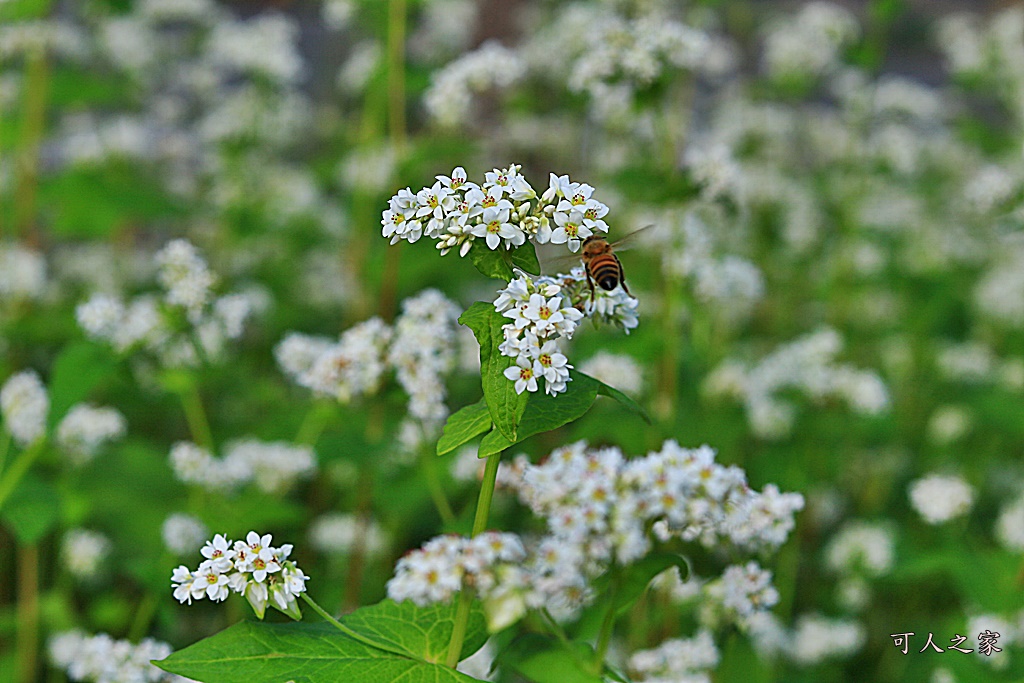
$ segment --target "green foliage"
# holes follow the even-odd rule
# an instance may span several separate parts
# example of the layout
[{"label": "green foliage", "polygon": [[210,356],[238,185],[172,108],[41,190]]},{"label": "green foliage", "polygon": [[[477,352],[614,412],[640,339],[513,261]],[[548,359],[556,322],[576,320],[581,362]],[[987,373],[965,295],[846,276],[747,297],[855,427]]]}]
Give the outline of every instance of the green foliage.
[{"label": "green foliage", "polygon": [[502,280],[508,282],[515,277],[513,268],[518,268],[528,273],[535,274],[540,274],[540,266],[534,245],[530,242],[509,250],[501,249],[491,250],[481,238],[474,241],[468,255],[478,271],[488,277]]},{"label": "green foliage", "polygon": [[486,401],[482,399],[476,403],[466,406],[449,416],[437,444],[436,451],[439,456],[449,453],[491,429],[493,424]]},{"label": "green foliage", "polygon": [[43,479],[30,473],[21,480],[3,505],[2,510],[2,517],[7,527],[12,531],[19,543],[28,544],[36,543],[54,528],[60,518],[61,500],[56,488]]},{"label": "green foliage", "polygon": [[[442,665],[454,623],[454,606],[442,605],[420,608],[410,602],[397,603],[386,601],[361,609],[341,619],[344,624],[361,635],[386,645],[400,653],[373,648],[344,634],[328,624],[275,624],[245,621],[173,654],[157,664],[165,670],[205,683],[278,683],[285,680],[307,683],[332,683],[336,681],[408,681],[412,683],[464,683],[477,680]],[[477,607],[471,612],[463,656],[468,656],[481,647],[487,636],[482,612]]]},{"label": "green foliage", "polygon": [[604,679],[592,671],[594,655],[593,649],[587,644],[578,642],[560,643],[556,640],[534,633],[529,633],[516,638],[497,658],[498,663],[508,667],[521,674],[534,683],[602,683]]},{"label": "green foliage", "polygon": [[626,395],[583,373],[572,370],[566,391],[554,396],[539,392],[530,394],[519,428],[517,438],[510,439],[496,429],[488,433],[481,442],[479,457],[484,458],[504,450],[534,435],[553,430],[581,418],[591,407],[598,395],[604,395],[612,398],[650,422],[642,408]]},{"label": "green foliage", "polygon": [[504,371],[515,363],[515,359],[502,355],[499,348],[504,339],[502,329],[506,319],[494,309],[493,305],[485,302],[476,302],[462,314],[458,321],[472,330],[480,346],[481,376],[484,397],[495,429],[511,442],[515,442],[519,423],[523,416],[529,395],[525,392],[517,394],[513,383],[504,375]]},{"label": "green foliage", "polygon": [[73,405],[84,400],[116,370],[116,360],[108,349],[91,342],[80,342],[66,347],[55,360],[48,386],[51,404],[49,415],[49,423],[54,426]]}]

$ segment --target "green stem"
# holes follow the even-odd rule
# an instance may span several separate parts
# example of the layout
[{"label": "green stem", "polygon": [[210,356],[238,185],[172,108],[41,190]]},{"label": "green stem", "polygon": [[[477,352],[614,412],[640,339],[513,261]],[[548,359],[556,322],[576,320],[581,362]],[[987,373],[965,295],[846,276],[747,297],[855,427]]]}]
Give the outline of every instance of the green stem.
[{"label": "green stem", "polygon": [[45,438],[39,438],[20,453],[0,479],[0,510],[2,510],[5,501],[15,489],[19,482],[42,451],[45,443]]},{"label": "green stem", "polygon": [[611,587],[607,596],[608,608],[601,625],[598,638],[593,665],[593,673],[599,676],[604,667],[604,662],[614,628],[616,613],[615,599],[620,583],[620,577],[618,572],[613,566]]},{"label": "green stem", "polygon": [[142,600],[137,609],[128,634],[128,639],[132,642],[137,642],[143,638],[148,631],[151,622],[159,605],[159,600],[156,594],[149,592]]},{"label": "green stem", "polygon": [[324,619],[345,635],[365,645],[375,649],[394,654],[406,659],[415,659],[419,661],[425,661],[410,653],[390,644],[376,641],[361,634],[346,626],[328,613],[313,600],[307,593],[304,592],[299,595],[308,605]]},{"label": "green stem", "polygon": [[38,183],[39,149],[45,123],[46,105],[50,79],[49,61],[44,47],[40,47],[27,55],[26,74],[25,107],[17,154],[16,181],[14,204],[14,225],[16,234],[26,237],[34,226]]},{"label": "green stem", "polygon": [[12,438],[11,434],[5,429],[0,436],[0,473],[2,473],[6,462],[7,455],[8,455]]},{"label": "green stem", "polygon": [[194,327],[189,330],[188,337],[191,344],[199,360],[200,364],[203,368],[209,367],[211,365],[209,357],[195,328]]},{"label": "green stem", "polygon": [[196,383],[194,381],[189,383],[189,388],[179,394],[191,434],[196,443],[211,453],[215,452],[213,437]]},{"label": "green stem", "polygon": [[298,430],[295,440],[297,444],[314,445],[323,431],[326,427],[332,414],[331,406],[326,405],[321,402],[316,402],[311,408],[306,415]]},{"label": "green stem", "polygon": [[[501,454],[497,453],[488,457],[478,499],[472,533],[473,537],[486,530]],[[452,668],[458,665],[466,633],[472,599],[470,591],[463,589],[460,593],[453,629],[446,660],[446,665]]]},{"label": "green stem", "polygon": [[426,482],[434,504],[443,522],[450,526],[455,522],[456,518],[441,484],[437,468],[437,457],[433,452],[425,450],[420,457],[425,476]]},{"label": "green stem", "polygon": [[387,35],[388,79],[388,114],[389,132],[396,149],[401,152],[405,143],[406,131],[405,108],[406,103],[405,82],[405,60],[406,8],[406,0],[389,0],[389,7]]},{"label": "green stem", "polygon": [[38,545],[29,544],[20,548],[18,555],[18,591],[16,645],[18,668],[18,681],[22,683],[32,683],[36,681],[39,639],[39,558]]}]

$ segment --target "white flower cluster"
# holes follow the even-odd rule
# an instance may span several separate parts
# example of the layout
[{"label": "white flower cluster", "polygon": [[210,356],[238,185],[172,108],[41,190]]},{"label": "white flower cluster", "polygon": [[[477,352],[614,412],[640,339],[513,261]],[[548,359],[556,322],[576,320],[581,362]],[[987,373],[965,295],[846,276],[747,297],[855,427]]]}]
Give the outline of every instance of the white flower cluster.
[{"label": "white flower cluster", "polygon": [[49,399],[47,391],[35,371],[28,370],[17,373],[9,378],[0,390],[0,412],[3,418],[3,428],[19,446],[26,447],[45,435],[46,428],[46,420],[49,409]]},{"label": "white flower cluster", "polygon": [[[772,583],[772,572],[761,568],[756,562],[751,561],[742,566],[734,565],[727,568],[719,579],[708,583],[705,587],[705,594],[712,599],[712,605],[719,606],[730,622],[743,623],[755,614],[769,609],[778,603],[779,595]],[[706,609],[702,618],[704,622],[719,621],[722,617],[708,618]]]},{"label": "white flower cluster", "polygon": [[56,442],[74,464],[79,465],[91,460],[102,447],[112,441],[122,438],[126,432],[126,421],[122,414],[114,408],[93,406],[86,404],[77,404],[71,408],[58,425],[56,432]]},{"label": "white flower cluster", "polygon": [[299,479],[308,478],[316,471],[316,457],[311,447],[294,445],[283,442],[264,442],[253,439],[233,441],[226,446],[224,458],[216,458],[206,450],[190,442],[178,442],[172,448],[170,454],[171,465],[176,477],[184,483],[197,485],[209,491],[221,491],[233,489],[252,482],[261,490],[267,493],[279,493],[288,489]]},{"label": "white flower cluster", "polygon": [[644,371],[642,367],[632,356],[602,350],[580,365],[580,371],[608,385],[634,396],[640,395],[643,390]]},{"label": "white flower cluster", "polygon": [[79,579],[86,580],[92,579],[98,576],[101,565],[109,554],[111,549],[111,541],[101,533],[85,529],[72,529],[67,532],[62,540],[61,549],[61,556],[64,566],[70,574]]},{"label": "white flower cluster", "polygon": [[410,552],[399,559],[395,569],[395,575],[387,584],[388,597],[397,601],[409,599],[421,606],[438,602],[447,602],[465,586],[472,586],[485,600],[499,593],[504,589],[505,576],[526,559],[526,551],[517,535],[509,533],[485,532],[472,538],[450,535],[435,537],[418,549]]},{"label": "white flower cluster", "polygon": [[321,552],[329,554],[347,554],[357,547],[368,557],[377,557],[388,548],[388,537],[384,529],[373,519],[359,517],[355,515],[338,513],[326,513],[312,520],[308,533],[311,544]]},{"label": "white flower cluster", "polygon": [[566,8],[538,30],[521,50],[533,71],[548,77],[554,76],[572,92],[585,93],[589,98],[593,114],[600,120],[621,119],[632,111],[637,92],[646,88],[673,69],[682,69],[716,76],[728,71],[734,62],[731,47],[702,30],[685,24],[664,11],[640,9],[630,17],[624,16],[606,3],[567,3]]},{"label": "white flower cluster", "polygon": [[255,73],[281,83],[288,83],[296,80],[302,72],[302,59],[297,46],[299,29],[294,19],[282,14],[265,13],[244,21],[221,20],[215,26],[208,40],[209,57],[213,64],[230,69]]},{"label": "white flower cluster", "polygon": [[502,244],[506,250],[523,245],[529,238],[539,243],[565,244],[575,253],[584,239],[598,232],[607,233],[608,226],[603,219],[609,208],[591,196],[595,188],[584,183],[571,182],[567,175],[550,174],[549,186],[539,198],[535,190],[520,173],[520,166],[514,164],[505,169],[496,169],[486,173],[483,185],[469,181],[462,166],[455,168],[450,176],[439,176],[432,186],[413,193],[409,187],[401,190],[389,200],[389,208],[382,213],[382,234],[394,244],[401,240],[416,242],[424,235],[437,241],[436,246],[443,255],[456,247],[462,257],[467,254],[476,238],[482,238],[489,249],[496,250]]},{"label": "white flower cluster", "polygon": [[[420,604],[447,600],[465,586],[472,586],[482,597],[492,627],[515,622],[527,608],[545,606],[566,617],[592,599],[591,583],[613,563],[632,564],[653,549],[653,536],[662,542],[676,536],[714,548],[728,546],[741,551],[770,551],[780,546],[794,526],[793,514],[804,506],[800,494],[782,494],[772,485],[761,494],[750,489],[741,470],[715,464],[711,448],[686,450],[669,440],[660,451],[628,462],[618,449],[588,450],[583,442],[555,450],[543,465],[532,465],[522,456],[498,471],[501,484],[517,491],[522,502],[547,521],[548,534],[525,545],[511,534],[489,534],[470,539],[441,536],[401,560],[388,587],[390,598],[414,600]],[[708,585],[708,593],[718,605],[719,618],[742,619],[770,607],[779,599],[768,572],[753,563],[727,569],[722,578]]]},{"label": "white flower cluster", "polygon": [[860,28],[855,17],[843,7],[831,2],[809,2],[793,17],[787,17],[772,27],[765,40],[764,63],[769,74],[776,76],[796,73],[818,76],[838,66],[841,49],[859,36]]},{"label": "white flower cluster", "polygon": [[[76,319],[89,337],[108,342],[119,354],[140,347],[156,354],[163,364],[173,367],[198,365],[202,355],[211,360],[222,354],[226,341],[241,337],[245,321],[260,305],[260,295],[256,292],[215,297],[212,291],[216,278],[194,246],[186,240],[178,239],[167,244],[155,257],[159,266],[158,279],[165,292],[161,298],[150,295],[138,296],[126,304],[118,298],[107,294],[96,294],[76,308]],[[180,314],[185,321],[176,321]]]},{"label": "white flower cluster", "polygon": [[402,314],[395,321],[390,347],[387,353],[387,363],[395,369],[398,382],[410,397],[409,412],[411,417],[428,424],[439,424],[448,416],[445,404],[446,393],[443,378],[454,369],[456,348],[448,342],[452,337],[461,310],[438,290],[428,289],[402,302]]},{"label": "white flower cluster", "polygon": [[1012,552],[1020,553],[1024,552],[1024,496],[1021,496],[1002,508],[995,526],[995,535],[1002,546]]},{"label": "white flower cluster", "polygon": [[634,680],[646,683],[668,683],[682,680],[687,683],[710,682],[708,672],[713,671],[718,665],[720,656],[710,631],[702,630],[691,638],[672,638],[650,650],[639,650],[630,655],[629,668]]},{"label": "white flower cluster", "polygon": [[619,287],[609,292],[595,287],[591,306],[591,291],[583,268],[577,268],[568,274],[535,277],[517,270],[519,276],[502,289],[494,303],[495,309],[512,320],[503,327],[504,340],[500,347],[502,354],[516,360],[516,364],[505,371],[506,378],[514,382],[517,393],[539,391],[538,379],[543,378],[546,392],[552,395],[566,391],[571,366],[562,352],[558,340],[571,338],[580,320],[586,315],[599,321],[617,326],[627,333],[638,325],[638,301]]},{"label": "white flower cluster", "polygon": [[571,368],[566,357],[560,350],[558,339],[570,339],[583,313],[572,306],[568,298],[562,294],[561,286],[546,279],[539,283],[523,272],[520,277],[510,282],[507,288],[500,290],[494,305],[496,310],[512,321],[502,327],[504,340],[499,347],[502,355],[516,359],[516,364],[505,370],[505,376],[515,383],[515,390],[519,395],[526,391],[537,392],[539,379],[543,378],[546,393],[553,395],[565,391]]},{"label": "white flower cluster", "polygon": [[161,527],[161,534],[165,547],[171,552],[177,555],[183,555],[194,551],[195,547],[199,546],[209,535],[209,531],[204,523],[196,517],[182,513],[174,513],[167,517]]},{"label": "white flower cluster", "polygon": [[894,563],[894,542],[892,530],[882,525],[859,521],[847,523],[832,539],[826,549],[826,563],[832,570],[842,574],[848,574],[860,572],[872,577],[882,576],[889,572]]},{"label": "white flower cluster", "polygon": [[14,243],[0,243],[0,304],[7,300],[36,299],[43,295],[46,285],[46,262],[43,255]]},{"label": "white flower cluster", "polygon": [[630,655],[628,662],[628,669],[633,675],[632,680],[648,683],[676,683],[680,681],[687,683],[711,683],[708,673],[719,665],[720,655],[711,632],[702,629],[693,638],[673,638],[663,642],[655,648],[637,651]]},{"label": "white flower cluster", "polygon": [[661,267],[666,276],[689,280],[697,299],[708,304],[708,310],[715,315],[728,321],[738,321],[746,318],[755,304],[763,298],[765,293],[764,276],[754,263],[735,254],[725,253],[719,236],[723,231],[717,230],[694,210],[671,209],[651,215],[653,227],[643,232],[643,239],[661,254]]},{"label": "white flower cluster", "polygon": [[792,637],[791,650],[787,653],[797,663],[804,666],[813,666],[829,659],[848,657],[862,648],[867,638],[864,626],[853,620],[837,618],[830,618],[819,615],[803,615],[797,621]]},{"label": "white flower cluster", "polygon": [[205,559],[194,572],[182,564],[172,572],[172,585],[174,597],[182,603],[188,603],[205,597],[216,602],[226,600],[231,591],[244,595],[258,617],[263,619],[267,603],[296,620],[302,618],[296,599],[304,591],[308,578],[294,561],[287,560],[294,546],[285,544],[278,548],[271,546],[272,538],[270,534],[261,535],[251,530],[244,541],[232,541],[219,533],[200,550]]},{"label": "white flower cluster", "polygon": [[974,489],[960,477],[955,475],[930,474],[912,482],[908,488],[909,497],[912,506],[928,524],[936,525],[964,515],[971,509],[974,499]]},{"label": "white flower cluster", "polygon": [[759,437],[771,439],[782,437],[789,433],[795,418],[795,406],[775,394],[786,389],[800,389],[817,402],[830,397],[843,398],[857,412],[868,415],[877,415],[889,407],[889,398],[887,390],[881,379],[873,372],[834,363],[834,357],[842,348],[842,339],[834,330],[825,329],[796,340],[777,349],[751,368],[736,360],[728,360],[713,371],[705,381],[705,391],[711,395],[732,395],[745,401],[750,426]]},{"label": "white flower cluster", "polygon": [[372,318],[347,329],[336,342],[326,338],[290,332],[275,349],[275,356],[281,369],[296,383],[311,390],[317,395],[336,399],[344,403],[377,390],[386,372],[392,368],[399,383],[409,396],[409,417],[429,433],[439,427],[448,414],[445,404],[446,393],[444,378],[455,369],[457,349],[451,342],[457,336],[459,308],[436,289],[427,289],[403,302],[402,311],[391,328],[379,318]]},{"label": "white flower cluster", "polygon": [[424,95],[424,104],[431,117],[442,125],[451,127],[465,123],[469,116],[473,95],[482,93],[493,88],[507,88],[522,78],[526,70],[525,64],[518,54],[494,41],[488,41],[475,50],[464,54],[432,75],[431,84]]},{"label": "white flower cluster", "polygon": [[162,671],[150,662],[165,659],[173,652],[169,644],[147,638],[136,644],[126,640],[116,640],[104,633],[90,636],[81,631],[73,630],[55,634],[48,642],[49,655],[54,664],[65,671],[70,680],[100,683],[185,683],[190,680]]}]

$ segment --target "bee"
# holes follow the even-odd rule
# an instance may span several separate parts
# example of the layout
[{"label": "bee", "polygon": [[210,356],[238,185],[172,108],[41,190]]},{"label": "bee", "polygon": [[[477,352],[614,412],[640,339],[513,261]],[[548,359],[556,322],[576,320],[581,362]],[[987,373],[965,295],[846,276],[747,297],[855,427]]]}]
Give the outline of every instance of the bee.
[{"label": "bee", "polygon": [[594,234],[584,239],[580,254],[557,259],[554,263],[568,262],[576,258],[582,260],[587,281],[590,291],[590,303],[593,304],[595,296],[595,283],[605,291],[612,291],[620,284],[627,295],[632,296],[627,286],[622,265],[615,251],[621,251],[632,247],[638,235],[654,226],[649,225],[634,231],[612,244],[601,235]]}]

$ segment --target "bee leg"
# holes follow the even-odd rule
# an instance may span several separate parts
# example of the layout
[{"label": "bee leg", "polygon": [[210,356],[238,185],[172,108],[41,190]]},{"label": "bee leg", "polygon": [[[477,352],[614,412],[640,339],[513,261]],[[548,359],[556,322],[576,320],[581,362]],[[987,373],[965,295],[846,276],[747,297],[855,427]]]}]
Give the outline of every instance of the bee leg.
[{"label": "bee leg", "polygon": [[593,309],[596,294],[594,284],[590,274],[589,270],[585,269],[585,274],[587,282],[589,287],[590,293],[590,307],[592,313]]},{"label": "bee leg", "polygon": [[622,287],[626,294],[632,297],[632,296],[626,284],[624,276],[623,276],[620,271],[620,283]]}]

